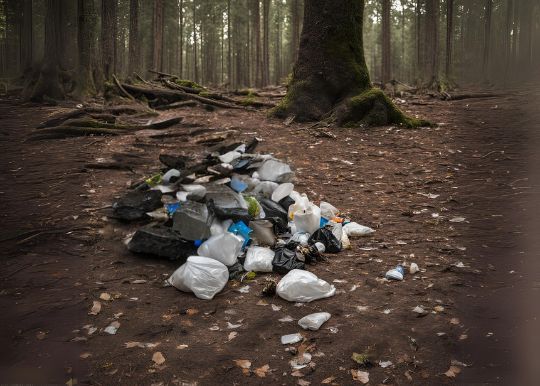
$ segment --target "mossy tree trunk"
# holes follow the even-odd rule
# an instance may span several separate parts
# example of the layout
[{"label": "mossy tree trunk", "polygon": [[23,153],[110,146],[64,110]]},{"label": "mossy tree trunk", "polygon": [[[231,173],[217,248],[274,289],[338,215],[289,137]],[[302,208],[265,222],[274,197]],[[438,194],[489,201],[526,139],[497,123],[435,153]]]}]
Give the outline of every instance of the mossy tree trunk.
[{"label": "mossy tree trunk", "polygon": [[353,125],[360,124],[377,125],[396,124],[408,126],[417,126],[424,123],[403,115],[380,90],[372,88],[364,56],[362,31],[363,23],[364,0],[307,0],[304,6],[304,22],[298,58],[294,67],[292,79],[286,96],[272,112],[279,117],[294,116],[297,121],[319,120],[332,115],[340,125]]},{"label": "mossy tree trunk", "polygon": [[78,75],[76,81],[76,85],[74,93],[75,97],[83,100],[90,96],[95,96],[96,92],[96,88],[93,69],[95,61],[93,59],[97,52],[96,41],[97,43],[97,23],[98,19],[94,0],[78,0],[78,45],[79,49],[78,53],[79,57]]},{"label": "mossy tree trunk", "polygon": [[40,101],[44,98],[61,99],[65,98],[65,92],[61,80],[60,53],[63,49],[62,44],[61,13],[61,0],[46,0],[45,33],[45,51],[43,62],[40,70],[39,77],[32,90],[29,94],[31,100]]}]

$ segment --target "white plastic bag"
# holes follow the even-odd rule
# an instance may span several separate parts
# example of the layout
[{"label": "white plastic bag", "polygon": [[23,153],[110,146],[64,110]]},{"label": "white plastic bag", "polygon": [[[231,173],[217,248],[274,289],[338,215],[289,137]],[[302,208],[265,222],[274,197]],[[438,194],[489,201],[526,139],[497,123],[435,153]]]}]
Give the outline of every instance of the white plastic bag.
[{"label": "white plastic bag", "polygon": [[219,261],[210,258],[197,256],[190,256],[185,263],[176,270],[170,277],[168,281],[171,285],[180,290],[186,292],[193,292],[196,297],[201,299],[210,300],[223,289],[227,282],[229,277],[229,273],[227,267]]},{"label": "white plastic bag", "polygon": [[292,193],[294,189],[294,185],[291,183],[283,183],[276,188],[272,194],[272,195],[271,199],[276,202],[280,201],[291,194]]},{"label": "white plastic bag", "polygon": [[274,251],[268,248],[253,246],[248,249],[245,260],[244,264],[244,268],[246,271],[263,272],[272,272],[272,263],[275,253]]},{"label": "white plastic bag", "polygon": [[294,178],[294,174],[291,170],[289,165],[274,159],[267,160],[259,167],[258,172],[259,178],[262,180],[271,181],[281,183],[286,182],[290,182]]},{"label": "white plastic bag", "polygon": [[327,219],[331,219],[335,217],[339,214],[339,210],[331,204],[327,202],[322,201],[320,202],[321,216]]},{"label": "white plastic bag", "polygon": [[214,259],[227,266],[231,266],[236,263],[238,255],[240,255],[244,239],[241,237],[229,232],[225,232],[211,237],[203,243],[200,246],[197,251],[198,255]]},{"label": "white plastic bag", "polygon": [[334,295],[336,290],[334,286],[319,278],[314,274],[305,270],[293,269],[280,280],[277,286],[276,293],[283,299],[294,302],[310,302],[318,299],[330,297]]},{"label": "white plastic bag", "polygon": [[373,229],[366,226],[361,225],[355,222],[351,222],[343,226],[343,230],[347,233],[347,236],[351,237],[366,236],[371,234],[375,232]]},{"label": "white plastic bag", "polygon": [[316,313],[310,314],[302,318],[298,322],[299,326],[306,330],[310,330],[314,331],[318,330],[324,323],[330,319],[331,315],[332,314],[325,312]]},{"label": "white plastic bag", "polygon": [[295,212],[293,220],[296,226],[296,232],[306,232],[310,234],[314,233],[320,226],[321,215],[320,208],[310,203],[306,209]]},{"label": "white plastic bag", "polygon": [[229,219],[227,220],[221,221],[217,219],[214,219],[211,225],[210,230],[211,236],[216,236],[225,233],[233,223],[233,221]]},{"label": "white plastic bag", "polygon": [[343,250],[352,248],[351,247],[351,244],[348,236],[346,232],[344,231],[343,230],[341,240],[342,248]]}]

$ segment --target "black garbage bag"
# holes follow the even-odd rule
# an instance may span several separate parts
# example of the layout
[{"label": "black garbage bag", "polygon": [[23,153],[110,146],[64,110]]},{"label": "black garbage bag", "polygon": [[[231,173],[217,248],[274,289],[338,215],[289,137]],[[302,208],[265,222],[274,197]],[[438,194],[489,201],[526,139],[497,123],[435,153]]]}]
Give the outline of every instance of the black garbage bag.
[{"label": "black garbage bag", "polygon": [[131,191],[112,205],[113,211],[113,217],[121,220],[130,221],[142,219],[147,217],[146,213],[157,209],[163,206],[161,201],[162,193],[158,190],[150,190],[148,191]]},{"label": "black garbage bag", "polygon": [[258,200],[265,213],[266,218],[276,218],[280,219],[283,223],[287,224],[288,220],[288,212],[282,206],[275,202],[269,199],[262,198]]},{"label": "black garbage bag", "polygon": [[336,238],[333,234],[331,230],[327,228],[320,228],[313,233],[309,239],[308,242],[309,245],[313,245],[317,242],[321,242],[325,247],[325,252],[330,253],[339,253],[342,248],[341,241]]},{"label": "black garbage bag", "polygon": [[148,226],[138,229],[128,244],[128,248],[131,252],[156,256],[170,259],[171,260],[181,260],[183,264],[189,256],[196,255],[196,248],[193,242],[182,239],[179,234],[170,228],[162,225],[156,225],[154,226]]},{"label": "black garbage bag", "polygon": [[289,196],[287,196],[285,197],[279,201],[279,205],[286,211],[288,212],[290,206],[294,204],[296,202]]},{"label": "black garbage bag", "polygon": [[160,162],[164,165],[169,169],[176,169],[180,170],[184,168],[185,168],[186,164],[189,160],[189,157],[178,155],[179,156],[164,154],[160,154],[159,157]]},{"label": "black garbage bag", "polygon": [[282,246],[277,248],[276,247],[274,258],[272,262],[273,271],[280,274],[285,274],[294,269],[305,269],[305,263],[297,258],[297,254],[295,249],[290,249],[286,246]]},{"label": "black garbage bag", "polygon": [[233,280],[240,279],[245,271],[241,263],[237,261],[236,263],[231,266],[228,267],[229,273],[229,280]]},{"label": "black garbage bag", "polygon": [[207,204],[209,211],[213,212],[218,219],[223,220],[231,219],[234,222],[242,221],[246,224],[253,220],[253,216],[249,215],[248,209],[238,208],[227,208],[217,207],[212,199],[207,202]]}]

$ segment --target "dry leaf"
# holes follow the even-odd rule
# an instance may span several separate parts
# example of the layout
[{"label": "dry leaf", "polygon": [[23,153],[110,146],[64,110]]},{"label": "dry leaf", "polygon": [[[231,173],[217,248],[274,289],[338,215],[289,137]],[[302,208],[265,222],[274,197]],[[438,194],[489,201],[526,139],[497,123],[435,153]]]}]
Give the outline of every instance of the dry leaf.
[{"label": "dry leaf", "polygon": [[80,358],[85,359],[90,358],[88,357],[92,356],[92,354],[87,352],[85,353],[80,354]]},{"label": "dry leaf", "polygon": [[186,313],[188,316],[192,316],[198,313],[199,311],[196,309],[192,308],[188,308],[186,311]]},{"label": "dry leaf", "polygon": [[105,293],[105,292],[100,294],[100,299],[106,301],[112,300],[111,299],[111,295],[109,293]]},{"label": "dry leaf", "polygon": [[461,371],[461,369],[457,366],[452,365],[447,372],[443,373],[448,377],[451,378],[455,378]]},{"label": "dry leaf", "polygon": [[411,376],[409,371],[407,370],[404,374],[406,378],[410,381],[414,380],[413,379],[412,376]]},{"label": "dry leaf", "polygon": [[93,303],[93,305],[89,313],[87,314],[92,315],[96,315],[100,313],[101,309],[101,303],[98,301],[94,300]]},{"label": "dry leaf", "polygon": [[444,311],[444,307],[439,305],[438,305],[434,307],[434,309],[436,312],[440,312]]},{"label": "dry leaf", "polygon": [[233,332],[229,333],[228,337],[228,341],[230,341],[237,337],[238,333],[239,332]]},{"label": "dry leaf", "polygon": [[177,345],[176,348],[176,349],[181,350],[182,350],[189,347],[188,345],[184,344],[179,344],[181,345]]},{"label": "dry leaf", "polygon": [[350,370],[351,374],[353,379],[360,382],[364,384],[367,384],[369,381],[369,373],[367,372],[362,371],[358,370]]},{"label": "dry leaf", "polygon": [[237,360],[234,360],[235,364],[242,369],[243,374],[245,375],[249,375],[250,373],[251,362],[248,360],[241,359]]},{"label": "dry leaf", "polygon": [[268,364],[265,365],[254,370],[255,374],[259,377],[264,378],[266,375],[269,369],[270,368]]},{"label": "dry leaf", "polygon": [[296,377],[304,377],[304,374],[299,370],[297,370],[293,372],[292,371],[291,376]]},{"label": "dry leaf", "polygon": [[308,381],[303,379],[299,379],[297,383],[298,385],[303,386],[308,386],[312,383]]},{"label": "dry leaf", "polygon": [[466,340],[468,337],[468,335],[466,334],[461,334],[459,338],[459,340]]},{"label": "dry leaf", "polygon": [[323,384],[329,384],[333,382],[336,378],[335,376],[331,376],[331,377],[326,378],[320,382]]},{"label": "dry leaf", "polygon": [[460,320],[457,318],[451,318],[450,323],[451,324],[456,325],[460,324]]},{"label": "dry leaf", "polygon": [[161,365],[165,362],[165,358],[161,352],[155,352],[152,357],[152,361],[157,365]]},{"label": "dry leaf", "polygon": [[262,306],[266,306],[270,305],[265,301],[263,300],[259,300],[256,304],[257,305]]},{"label": "dry leaf", "polygon": [[42,340],[46,338],[47,332],[43,331],[39,331],[36,333],[36,337],[38,340]]}]

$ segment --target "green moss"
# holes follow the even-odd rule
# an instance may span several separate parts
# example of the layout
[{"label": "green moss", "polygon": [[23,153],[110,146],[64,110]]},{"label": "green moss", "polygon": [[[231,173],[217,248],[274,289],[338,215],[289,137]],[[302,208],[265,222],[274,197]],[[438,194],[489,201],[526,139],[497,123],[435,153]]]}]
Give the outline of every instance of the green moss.
[{"label": "green moss", "polygon": [[192,88],[198,90],[206,90],[204,87],[197,83],[189,80],[175,79],[174,82],[179,85],[183,87],[187,87]]},{"label": "green moss", "polygon": [[253,90],[249,89],[247,94],[245,98],[244,97],[240,103],[240,104],[244,106],[250,106],[256,103],[255,92],[254,94]]},{"label": "green moss", "polygon": [[269,115],[280,118],[286,118],[288,115],[293,113],[291,109],[293,102],[297,101],[306,93],[309,88],[309,81],[297,81],[296,83],[290,84],[287,93],[284,98],[280,101],[278,105],[269,111]]}]

